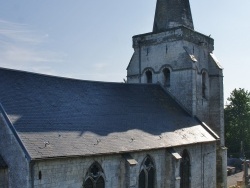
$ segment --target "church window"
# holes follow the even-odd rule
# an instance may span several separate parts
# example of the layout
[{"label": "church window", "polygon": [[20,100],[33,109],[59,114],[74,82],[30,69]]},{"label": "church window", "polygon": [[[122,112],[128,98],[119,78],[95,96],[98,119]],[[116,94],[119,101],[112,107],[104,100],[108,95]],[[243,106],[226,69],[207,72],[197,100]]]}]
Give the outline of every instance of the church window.
[{"label": "church window", "polygon": [[154,188],[155,174],[155,170],[152,159],[148,156],[147,156],[144,161],[142,165],[142,167],[141,171],[139,175],[139,188]]},{"label": "church window", "polygon": [[86,179],[83,185],[83,188],[105,188],[105,184],[104,175],[103,171],[100,165],[96,162],[92,164],[88,170],[87,174],[86,175]]},{"label": "church window", "polygon": [[149,69],[148,71],[147,69],[146,74],[147,83],[152,83],[152,73]]},{"label": "church window", "polygon": [[207,90],[206,81],[206,72],[203,72],[202,75],[202,97],[205,98],[206,98],[206,88]]},{"label": "church window", "polygon": [[147,48],[146,55],[147,57],[149,54],[149,48]]},{"label": "church window", "polygon": [[182,156],[182,158],[180,166],[180,175],[181,179],[180,184],[180,188],[190,188],[190,179],[191,175],[190,166],[190,158],[187,150],[184,150]]},{"label": "church window", "polygon": [[42,173],[43,172],[39,171],[38,176],[39,180],[43,179],[42,178]]},{"label": "church window", "polygon": [[166,87],[170,86],[170,70],[168,68],[164,68],[166,69],[163,69],[164,81],[164,86],[168,86]]}]

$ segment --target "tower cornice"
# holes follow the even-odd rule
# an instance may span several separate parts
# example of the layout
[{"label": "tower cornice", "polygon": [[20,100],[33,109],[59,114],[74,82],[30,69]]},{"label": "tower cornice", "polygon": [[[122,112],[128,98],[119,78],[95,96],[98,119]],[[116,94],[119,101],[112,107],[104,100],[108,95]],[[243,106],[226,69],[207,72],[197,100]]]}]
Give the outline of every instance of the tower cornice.
[{"label": "tower cornice", "polygon": [[133,47],[136,48],[139,44],[142,46],[152,45],[162,43],[177,41],[182,40],[191,42],[194,44],[201,46],[205,46],[209,48],[211,52],[214,50],[214,39],[209,36],[202,34],[184,26],[177,26],[179,27],[172,28],[167,30],[163,32],[157,33],[152,32],[133,36]]}]

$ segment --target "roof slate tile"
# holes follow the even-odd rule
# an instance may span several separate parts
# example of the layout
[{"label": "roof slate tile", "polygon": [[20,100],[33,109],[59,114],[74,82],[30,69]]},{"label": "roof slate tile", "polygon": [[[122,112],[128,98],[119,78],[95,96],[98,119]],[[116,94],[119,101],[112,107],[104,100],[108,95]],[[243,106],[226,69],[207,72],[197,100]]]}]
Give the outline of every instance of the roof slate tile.
[{"label": "roof slate tile", "polygon": [[0,154],[0,169],[4,169],[8,167],[6,163]]},{"label": "roof slate tile", "polygon": [[55,157],[84,156],[115,153],[122,153],[139,150],[144,150],[161,148],[203,142],[210,142],[215,141],[214,137],[207,132],[197,120],[185,112],[174,100],[170,95],[164,91],[160,85],[152,84],[132,84],[85,81],[37,74],[0,68],[0,76],[2,81],[0,83],[0,102],[8,116],[16,131],[32,159],[37,159]]}]

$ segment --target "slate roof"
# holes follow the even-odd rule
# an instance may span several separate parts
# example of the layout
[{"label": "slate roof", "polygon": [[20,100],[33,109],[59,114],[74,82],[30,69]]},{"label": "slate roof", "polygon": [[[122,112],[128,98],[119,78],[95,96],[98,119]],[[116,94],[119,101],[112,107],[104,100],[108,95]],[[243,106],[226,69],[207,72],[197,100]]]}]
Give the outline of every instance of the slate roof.
[{"label": "slate roof", "polygon": [[31,159],[35,159],[59,157],[85,156],[107,154],[121,153],[170,147],[203,142],[212,142],[216,140],[197,120],[184,111],[160,85],[154,84],[136,84],[110,83],[78,80],[31,73],[0,68],[0,102],[2,106],[2,113],[6,115],[5,119],[9,119],[9,125],[13,130]]},{"label": "slate roof", "polygon": [[7,168],[7,165],[1,155],[0,156],[0,169],[4,169]]}]

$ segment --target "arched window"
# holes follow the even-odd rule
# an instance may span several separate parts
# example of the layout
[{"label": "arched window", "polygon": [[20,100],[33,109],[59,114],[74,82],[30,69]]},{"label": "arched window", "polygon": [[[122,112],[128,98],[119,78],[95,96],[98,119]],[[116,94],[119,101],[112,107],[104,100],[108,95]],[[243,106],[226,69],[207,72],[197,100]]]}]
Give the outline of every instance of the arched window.
[{"label": "arched window", "polygon": [[147,83],[152,83],[152,73],[149,69],[148,71],[147,69],[146,74]]},{"label": "arched window", "polygon": [[202,97],[205,98],[206,98],[206,87],[207,89],[206,82],[206,72],[203,72],[202,75]]},{"label": "arched window", "polygon": [[86,175],[85,181],[83,185],[83,188],[105,188],[105,181],[103,176],[104,176],[103,170],[102,169],[100,165],[96,162],[92,164],[88,170],[88,171]]},{"label": "arched window", "polygon": [[190,188],[190,179],[191,175],[190,166],[190,158],[187,150],[184,150],[182,156],[182,158],[180,166],[180,175],[181,179],[180,184],[180,188]]},{"label": "arched window", "polygon": [[155,170],[153,163],[150,157],[148,156],[147,156],[144,161],[142,165],[142,167],[141,171],[139,175],[139,188],[154,188]]},{"label": "arched window", "polygon": [[163,74],[164,78],[163,83],[164,81],[164,86],[168,86],[166,87],[170,86],[170,70],[168,68],[164,68],[166,69],[163,69]]}]

